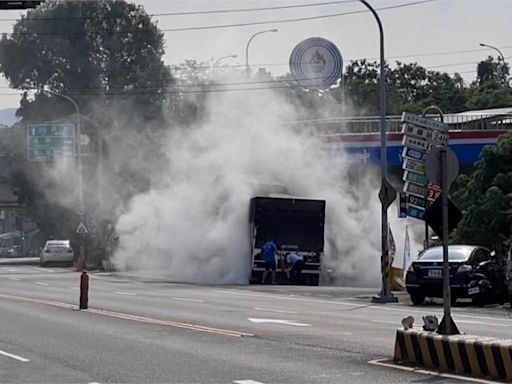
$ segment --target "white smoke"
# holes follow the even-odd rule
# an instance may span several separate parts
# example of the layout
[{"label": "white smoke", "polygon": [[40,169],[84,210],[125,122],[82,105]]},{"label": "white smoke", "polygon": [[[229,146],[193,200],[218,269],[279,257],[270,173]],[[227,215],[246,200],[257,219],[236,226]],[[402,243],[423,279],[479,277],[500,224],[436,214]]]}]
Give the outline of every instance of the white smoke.
[{"label": "white smoke", "polygon": [[152,184],[153,188],[148,192],[133,198],[126,212],[120,216],[116,227],[120,237],[120,246],[113,259],[116,268],[155,272],[177,281],[205,283],[247,283],[250,272],[249,227],[249,201],[256,191],[255,179],[285,185],[290,194],[306,198],[325,199],[327,203],[324,269],[330,269],[335,282],[376,286],[380,284],[380,203],[377,196],[380,178],[368,171],[364,178],[348,157],[343,155],[334,159],[327,156],[320,140],[310,136],[299,134],[280,122],[293,120],[297,113],[283,98],[269,91],[213,94],[208,103],[209,117],[199,126],[192,129],[174,129],[165,145],[169,165]]}]

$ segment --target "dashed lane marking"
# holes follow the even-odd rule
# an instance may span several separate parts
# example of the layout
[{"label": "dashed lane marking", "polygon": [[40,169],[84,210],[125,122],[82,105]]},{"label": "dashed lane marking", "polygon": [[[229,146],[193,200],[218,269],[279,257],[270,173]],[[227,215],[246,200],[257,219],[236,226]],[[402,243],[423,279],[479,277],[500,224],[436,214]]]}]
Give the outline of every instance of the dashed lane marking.
[{"label": "dashed lane marking", "polygon": [[187,302],[202,303],[204,303],[204,300],[196,299],[184,298],[176,297],[172,297],[171,300]]},{"label": "dashed lane marking", "polygon": [[19,361],[24,362],[29,362],[30,360],[25,358],[18,355],[12,354],[2,350],[0,350],[0,355],[2,355]]},{"label": "dashed lane marking", "polygon": [[133,296],[137,295],[136,293],[132,292],[118,291],[114,291],[115,294],[124,295],[129,295]]},{"label": "dashed lane marking", "polygon": [[254,310],[259,311],[263,311],[279,313],[291,314],[295,314],[297,313],[296,311],[292,311],[276,309],[271,308],[259,307],[255,307]]},{"label": "dashed lane marking", "polygon": [[381,359],[374,360],[368,361],[368,364],[407,371],[412,373],[416,373],[426,375],[451,379],[459,380],[465,382],[470,382],[486,384],[499,384],[500,382],[493,381],[482,379],[459,375],[439,372],[435,371],[428,370],[423,368],[411,367],[390,363],[389,360]]},{"label": "dashed lane marking", "polygon": [[32,267],[32,269],[40,270],[41,271],[53,273],[54,271],[50,269],[37,267]]},{"label": "dashed lane marking", "polygon": [[[150,324],[161,325],[201,332],[223,335],[223,336],[240,337],[254,337],[254,334],[231,330],[186,323],[151,318],[123,313],[93,308],[89,308],[86,312],[112,317],[140,322]],[[76,306],[66,303],[19,296],[4,294],[0,293],[0,298],[18,301],[28,303],[36,303],[56,307],[77,310]]]},{"label": "dashed lane marking", "polygon": [[20,279],[19,278],[9,277],[10,280],[16,281],[20,281]]},{"label": "dashed lane marking", "polygon": [[239,380],[233,381],[233,383],[238,384],[265,384],[261,382],[248,379],[249,380]]},{"label": "dashed lane marking", "polygon": [[49,286],[49,285],[48,283],[38,282],[34,282],[34,284],[39,285],[45,286]]}]

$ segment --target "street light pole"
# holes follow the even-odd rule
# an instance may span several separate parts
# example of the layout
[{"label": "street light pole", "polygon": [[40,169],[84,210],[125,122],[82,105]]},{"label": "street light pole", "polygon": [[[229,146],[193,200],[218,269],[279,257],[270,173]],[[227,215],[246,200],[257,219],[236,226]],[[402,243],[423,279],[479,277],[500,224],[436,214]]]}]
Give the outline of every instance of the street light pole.
[{"label": "street light pole", "polygon": [[[385,85],[386,81],[385,72],[384,37],[383,27],[380,19],[374,8],[365,0],[358,0],[362,3],[371,11],[378,25],[380,37],[380,67],[379,90],[380,112],[380,145],[381,185],[381,191],[387,183],[387,159],[386,136],[386,94]],[[384,201],[381,201],[381,264],[387,264],[389,255],[388,236],[388,222],[387,207]],[[382,273],[382,286],[380,294],[374,297],[372,301],[380,303],[396,302],[397,298],[393,296],[390,289],[389,282],[384,273]]]},{"label": "street light pole", "polygon": [[223,56],[214,61],[213,67],[214,69],[218,66],[219,62],[225,59],[230,58],[236,58],[239,56],[235,54],[231,54],[233,55],[229,55]]},{"label": "street light pole", "polygon": [[252,40],[258,35],[265,33],[272,32],[274,33],[278,31],[278,29],[268,29],[270,30],[265,30],[258,32],[254,33],[249,39],[246,46],[246,64],[245,62],[246,70],[246,74],[249,75],[250,68],[249,65],[249,46]]},{"label": "street light pole", "polygon": [[[76,120],[75,135],[77,142],[77,156],[78,178],[79,200],[79,210],[80,222],[83,223],[85,215],[85,208],[83,192],[83,182],[82,165],[81,146],[80,139],[81,141],[80,120],[80,112],[79,107],[75,100],[68,96],[45,88],[41,88],[40,90],[63,98],[67,100],[72,103],[76,111]],[[80,235],[80,259],[82,263],[85,261],[85,250],[83,238],[83,235]]]},{"label": "street light pole", "polygon": [[505,65],[505,59],[502,53],[497,47],[489,45],[484,43],[480,43],[479,45],[483,47],[485,47],[493,49],[497,51],[501,58],[501,59]]}]

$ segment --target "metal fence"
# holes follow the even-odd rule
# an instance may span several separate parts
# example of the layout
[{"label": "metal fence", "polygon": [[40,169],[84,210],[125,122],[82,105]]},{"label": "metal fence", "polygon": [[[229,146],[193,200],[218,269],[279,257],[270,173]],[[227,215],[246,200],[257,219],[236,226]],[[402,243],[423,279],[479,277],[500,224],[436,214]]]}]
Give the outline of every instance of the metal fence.
[{"label": "metal fence", "polygon": [[[291,125],[300,130],[307,130],[320,135],[327,135],[347,133],[378,133],[380,129],[379,126],[379,116],[366,116],[362,117],[348,117],[291,121],[283,124]],[[512,112],[505,114],[455,114],[444,115],[444,122],[450,126],[450,130],[507,130],[512,128]],[[387,128],[387,132],[401,132],[401,115],[391,115],[386,117]],[[439,121],[439,115],[426,115],[428,117]]]}]

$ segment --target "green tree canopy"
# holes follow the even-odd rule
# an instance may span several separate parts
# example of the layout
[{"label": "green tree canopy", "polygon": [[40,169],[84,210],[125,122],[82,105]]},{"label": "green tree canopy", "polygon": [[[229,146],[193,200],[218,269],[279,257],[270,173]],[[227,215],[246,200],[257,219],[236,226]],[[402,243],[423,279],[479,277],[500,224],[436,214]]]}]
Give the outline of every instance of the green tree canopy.
[{"label": "green tree canopy", "polygon": [[495,247],[512,236],[512,133],[507,133],[501,137],[495,147],[488,147],[484,149],[481,159],[475,164],[475,168],[471,176],[460,176],[458,191],[453,195],[463,212],[464,216],[457,230],[456,239],[464,243],[485,245],[489,247]]}]

